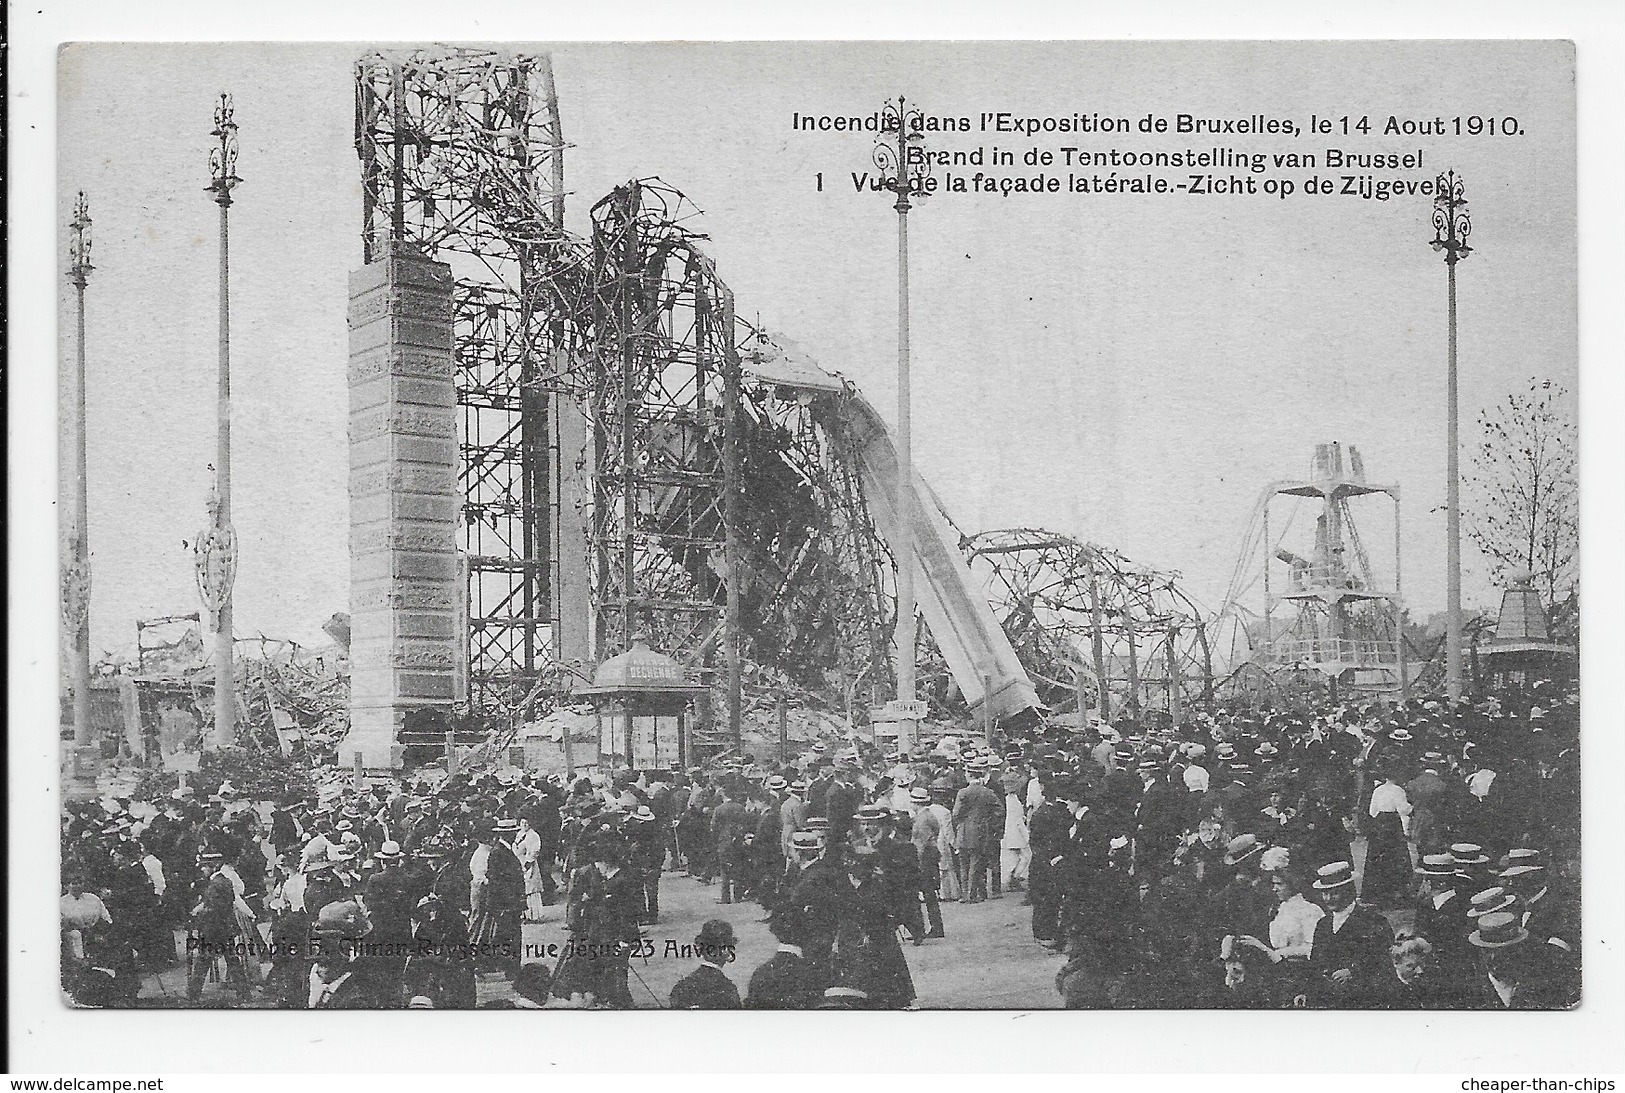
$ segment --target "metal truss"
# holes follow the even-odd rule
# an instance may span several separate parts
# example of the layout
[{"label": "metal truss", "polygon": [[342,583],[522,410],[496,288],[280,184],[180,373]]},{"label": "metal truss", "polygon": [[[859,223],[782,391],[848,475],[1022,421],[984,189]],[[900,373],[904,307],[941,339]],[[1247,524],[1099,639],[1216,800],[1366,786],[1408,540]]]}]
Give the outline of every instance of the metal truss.
[{"label": "metal truss", "polygon": [[894,689],[888,641],[896,611],[894,562],[870,515],[857,467],[856,443],[841,407],[854,393],[850,385],[826,394],[781,389],[751,375],[749,363],[756,352],[775,346],[770,336],[757,330],[747,340],[741,436],[743,509],[740,543],[744,637],[751,660],[776,668],[802,687],[838,690],[848,708],[885,700]]},{"label": "metal truss", "polygon": [[1179,721],[1187,704],[1212,698],[1212,659],[1203,611],[1179,588],[1177,575],[1137,566],[1113,550],[1040,529],[1017,528],[984,532],[968,538],[963,546],[973,566],[987,575],[990,603],[1044,703],[1053,711],[1078,710],[1079,701],[1109,717],[1121,713],[1136,717],[1152,709],[1164,710]]},{"label": "metal truss", "polygon": [[551,501],[558,496],[557,397],[570,383],[562,368],[586,335],[577,322],[590,251],[564,232],[563,141],[549,57],[470,49],[438,49],[367,55],[356,64],[355,136],[362,176],[364,257],[373,262],[389,240],[403,241],[451,265],[455,279],[454,330],[463,505],[462,544],[467,566],[469,701],[476,706],[506,706],[544,675],[555,612],[551,591],[556,530]]},{"label": "metal truss", "polygon": [[596,652],[601,659],[629,647],[632,634],[646,630],[655,648],[687,662],[704,661],[716,649],[726,588],[726,531],[723,518],[726,412],[739,393],[739,359],[734,343],[733,296],[682,222],[697,213],[679,192],[653,179],[620,186],[592,207],[592,386],[591,401],[593,508],[589,529]]}]

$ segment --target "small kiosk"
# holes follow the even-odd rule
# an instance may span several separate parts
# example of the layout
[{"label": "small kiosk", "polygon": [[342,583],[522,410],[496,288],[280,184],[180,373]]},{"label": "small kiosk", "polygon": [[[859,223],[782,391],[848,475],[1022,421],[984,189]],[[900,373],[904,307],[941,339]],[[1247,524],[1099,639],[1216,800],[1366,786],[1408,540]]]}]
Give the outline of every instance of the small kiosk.
[{"label": "small kiosk", "polygon": [[706,691],[704,685],[689,683],[681,665],[674,659],[649,648],[645,634],[633,635],[632,648],[603,662],[594,673],[592,686],[577,689],[574,693],[591,699],[598,722],[600,765],[609,770],[622,763],[629,769],[656,769],[689,764],[688,717],[691,698]]},{"label": "small kiosk", "polygon": [[1513,573],[1513,586],[1505,591],[1493,634],[1489,641],[1475,649],[1496,689],[1526,690],[1538,679],[1568,680],[1573,678],[1578,668],[1578,653],[1576,648],[1552,640],[1545,608],[1527,570]]}]

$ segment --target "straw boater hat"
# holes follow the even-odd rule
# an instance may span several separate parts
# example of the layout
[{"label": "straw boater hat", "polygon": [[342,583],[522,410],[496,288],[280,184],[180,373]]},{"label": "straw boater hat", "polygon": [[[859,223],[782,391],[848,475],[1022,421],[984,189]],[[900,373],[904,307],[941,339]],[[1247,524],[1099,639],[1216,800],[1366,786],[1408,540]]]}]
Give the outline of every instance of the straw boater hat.
[{"label": "straw boater hat", "polygon": [[1317,878],[1312,886],[1318,890],[1328,890],[1353,885],[1354,877],[1352,865],[1347,862],[1335,862],[1321,867],[1317,872]]},{"label": "straw boater hat", "polygon": [[884,820],[890,816],[890,810],[880,804],[868,804],[856,809],[855,818],[862,821],[874,822]]},{"label": "straw boater hat", "polygon": [[909,793],[910,800],[915,803],[922,804],[928,804],[930,801],[930,792],[925,786],[914,786]]},{"label": "straw boater hat", "polygon": [[1470,935],[1470,943],[1481,948],[1492,949],[1506,947],[1523,943],[1531,936],[1522,926],[1518,914],[1503,912],[1492,912],[1483,914],[1477,921],[1477,928]]},{"label": "straw boater hat", "polygon": [[792,848],[796,850],[819,850],[822,845],[821,837],[815,832],[809,830],[795,832],[792,836]]},{"label": "straw boater hat", "polygon": [[385,840],[374,856],[381,861],[387,862],[398,861],[404,856],[398,842],[391,840]]},{"label": "straw boater hat", "polygon": [[642,823],[655,821],[656,817],[653,811],[646,804],[639,806],[631,815],[630,819],[636,822]]},{"label": "straw boater hat", "polygon": [[790,783],[781,775],[774,774],[767,779],[766,785],[768,789],[776,792],[785,790]]},{"label": "straw boater hat", "polygon": [[1223,860],[1226,865],[1233,866],[1242,864],[1257,865],[1257,857],[1264,849],[1264,845],[1255,834],[1243,834],[1230,840],[1226,847],[1226,852]]},{"label": "straw boater hat", "polygon": [[1481,845],[1468,843],[1451,844],[1450,852],[1458,868],[1465,866],[1483,866],[1490,862]]},{"label": "straw boater hat", "polygon": [[1506,858],[1507,868],[1523,868],[1533,870],[1544,870],[1545,866],[1543,853],[1539,850],[1526,848],[1516,848],[1508,851]]},{"label": "straw boater hat", "polygon": [[1429,854],[1422,857],[1420,867],[1415,871],[1421,875],[1431,877],[1454,877],[1456,868],[1455,860],[1451,854]]},{"label": "straw boater hat", "polygon": [[1472,896],[1467,914],[1468,918],[1479,918],[1485,915],[1512,909],[1517,899],[1503,887],[1497,886],[1480,891]]}]

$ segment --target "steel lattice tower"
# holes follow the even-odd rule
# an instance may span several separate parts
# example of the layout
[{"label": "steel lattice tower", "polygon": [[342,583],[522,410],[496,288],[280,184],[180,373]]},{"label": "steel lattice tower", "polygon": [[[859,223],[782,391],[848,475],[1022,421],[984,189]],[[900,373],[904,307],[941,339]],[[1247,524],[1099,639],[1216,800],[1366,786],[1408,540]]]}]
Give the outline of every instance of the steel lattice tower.
[{"label": "steel lattice tower", "polygon": [[476,708],[508,707],[542,678],[560,628],[557,585],[560,481],[559,415],[572,381],[565,367],[583,336],[575,287],[583,283],[588,252],[564,232],[563,143],[549,58],[462,48],[368,55],[356,64],[355,136],[362,176],[364,258],[371,263],[388,240],[402,240],[451,265],[456,278],[454,325],[463,521],[461,540],[467,568],[468,699]]}]

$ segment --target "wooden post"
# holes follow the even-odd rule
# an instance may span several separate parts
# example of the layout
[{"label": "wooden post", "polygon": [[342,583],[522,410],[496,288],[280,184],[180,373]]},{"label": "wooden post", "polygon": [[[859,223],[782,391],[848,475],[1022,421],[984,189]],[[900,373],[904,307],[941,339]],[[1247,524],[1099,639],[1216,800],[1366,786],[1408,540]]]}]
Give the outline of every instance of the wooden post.
[{"label": "wooden post", "polygon": [[1091,610],[1091,651],[1096,677],[1097,701],[1100,717],[1109,723],[1111,714],[1108,678],[1104,654],[1103,631],[1103,614],[1099,596],[1097,556],[1091,554],[1089,566],[1089,586]]},{"label": "wooden post", "polygon": [[457,771],[457,759],[455,749],[455,732],[448,730],[445,734],[445,750],[446,766],[448,777],[455,775]]},{"label": "wooden post", "polygon": [[781,763],[787,761],[788,753],[788,744],[787,699],[782,693],[777,696],[777,715],[779,738],[779,758]]},{"label": "wooden post", "polygon": [[1178,664],[1176,643],[1178,635],[1178,627],[1170,627],[1167,633],[1165,651],[1169,681],[1169,710],[1173,724],[1177,727],[1181,722],[1182,682]]},{"label": "wooden post", "polygon": [[1408,678],[1408,660],[1405,649],[1402,574],[1400,501],[1398,487],[1390,491],[1394,509],[1394,543],[1395,573],[1393,611],[1396,639],[1396,654],[1402,701],[1408,701],[1410,696],[1410,682]]},{"label": "wooden post", "polygon": [[566,767],[567,781],[573,781],[575,771],[572,740],[571,722],[567,717],[562,720],[562,736],[563,754]]},{"label": "wooden post", "polygon": [[992,712],[992,686],[993,678],[991,672],[983,670],[982,675],[983,697],[982,708],[985,745],[989,748],[993,747],[994,737],[994,720]]}]

